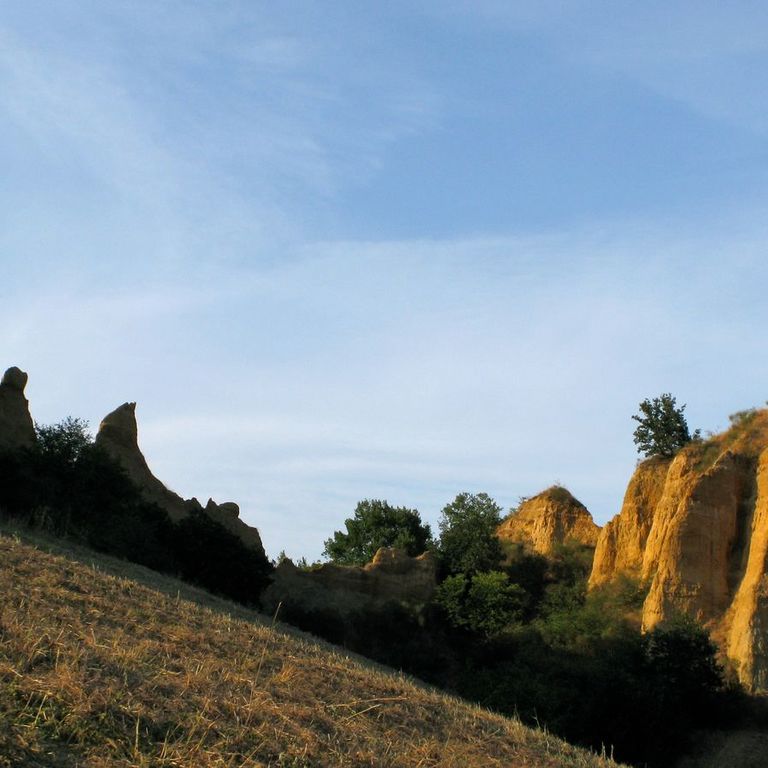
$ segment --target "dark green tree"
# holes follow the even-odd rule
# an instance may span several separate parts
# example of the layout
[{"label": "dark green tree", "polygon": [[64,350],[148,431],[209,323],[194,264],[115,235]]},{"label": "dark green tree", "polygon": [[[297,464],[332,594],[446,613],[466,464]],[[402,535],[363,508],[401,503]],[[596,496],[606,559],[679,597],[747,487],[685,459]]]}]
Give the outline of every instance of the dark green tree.
[{"label": "dark green tree", "polygon": [[39,453],[46,457],[53,458],[62,464],[73,466],[94,441],[88,430],[88,421],[79,418],[68,416],[61,422],[51,425],[34,424],[37,439],[36,446]]},{"label": "dark green tree", "polygon": [[671,457],[692,439],[699,439],[699,429],[692,436],[683,413],[686,406],[677,407],[675,398],[669,393],[665,393],[652,400],[646,399],[639,404],[640,414],[633,415],[632,419],[639,423],[633,434],[638,450],[648,456]]},{"label": "dark green tree", "polygon": [[463,573],[469,576],[481,571],[498,570],[504,558],[504,554],[496,532],[501,520],[501,507],[485,493],[473,494],[464,492],[457,495],[454,501],[444,507],[439,525],[440,537],[438,548],[443,569],[449,575]]},{"label": "dark green tree", "polygon": [[355,564],[361,565],[371,561],[377,550],[382,547],[397,547],[412,556],[420,555],[433,544],[430,526],[422,523],[418,511],[402,507],[392,507],[387,501],[375,500],[363,500],[358,503],[353,517],[345,521],[346,532],[336,531],[331,539],[326,540],[324,554],[335,563],[350,565]]},{"label": "dark green tree", "polygon": [[174,525],[172,546],[174,558],[181,578],[227,597],[246,604],[257,604],[260,593],[268,584],[273,568],[265,555],[246,546],[237,535],[233,534],[201,510],[192,512]]},{"label": "dark green tree", "polygon": [[462,574],[448,577],[439,586],[435,594],[435,602],[443,608],[451,624],[456,627],[462,627],[489,638],[499,633],[507,627],[518,624],[521,620],[529,599],[528,595],[522,587],[511,582],[507,574],[499,571],[475,573],[469,580]]}]

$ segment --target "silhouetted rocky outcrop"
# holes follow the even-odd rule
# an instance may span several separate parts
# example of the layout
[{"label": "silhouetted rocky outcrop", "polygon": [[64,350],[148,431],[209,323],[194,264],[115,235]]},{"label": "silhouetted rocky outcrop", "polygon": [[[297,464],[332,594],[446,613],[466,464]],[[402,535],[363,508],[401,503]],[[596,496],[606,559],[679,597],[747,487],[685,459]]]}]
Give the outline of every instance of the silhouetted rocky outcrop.
[{"label": "silhouetted rocky outcrop", "polygon": [[163,508],[175,522],[196,511],[204,513],[235,535],[247,546],[263,555],[264,551],[258,530],[239,519],[239,506],[232,502],[217,504],[210,498],[204,508],[196,498],[186,500],[168,488],[153,475],[138,445],[138,429],[135,413],[136,403],[124,403],[109,414],[101,421],[95,442],[120,463],[134,483],[139,487],[145,499]]},{"label": "silhouetted rocky outcrop", "polygon": [[35,442],[35,435],[34,424],[29,411],[29,405],[24,393],[28,378],[27,374],[15,366],[7,369],[0,382],[0,449],[13,449],[32,446]]},{"label": "silhouetted rocky outcrop", "polygon": [[135,413],[136,403],[124,403],[106,416],[100,423],[96,439],[96,445],[102,448],[114,458],[124,469],[131,479],[141,490],[142,494],[146,500],[155,503],[167,512],[173,521],[177,521],[189,514],[190,506],[182,497],[170,490],[153,475],[138,445],[138,429]]}]

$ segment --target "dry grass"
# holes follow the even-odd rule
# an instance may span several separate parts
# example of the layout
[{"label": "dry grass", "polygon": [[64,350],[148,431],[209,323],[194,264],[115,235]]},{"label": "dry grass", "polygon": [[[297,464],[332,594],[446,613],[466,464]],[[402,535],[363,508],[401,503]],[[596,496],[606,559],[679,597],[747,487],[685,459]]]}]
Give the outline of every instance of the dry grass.
[{"label": "dry grass", "polygon": [[703,441],[690,443],[683,450],[689,453],[696,461],[695,467],[697,471],[703,472],[712,467],[719,457],[729,450],[755,460],[768,444],[768,409],[750,409],[739,414],[735,414],[731,417],[732,423],[728,429],[721,433],[714,435]]},{"label": "dry grass", "polygon": [[614,763],[574,748],[549,735],[459,701],[284,627],[271,628],[268,619],[142,568],[74,549],[51,554],[52,544],[36,539],[36,545],[7,531],[0,538],[0,766],[88,766],[196,767],[292,766],[610,766]]}]

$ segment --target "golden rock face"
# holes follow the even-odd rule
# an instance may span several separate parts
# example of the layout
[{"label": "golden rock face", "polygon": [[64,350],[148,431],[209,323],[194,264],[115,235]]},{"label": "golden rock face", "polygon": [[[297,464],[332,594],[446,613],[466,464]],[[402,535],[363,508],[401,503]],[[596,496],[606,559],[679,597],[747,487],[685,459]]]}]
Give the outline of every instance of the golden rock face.
[{"label": "golden rock face", "polygon": [[497,529],[497,535],[503,540],[519,543],[541,554],[550,554],[555,547],[570,541],[589,546],[595,546],[600,529],[594,522],[587,508],[566,489],[559,486],[554,486],[524,501],[517,510],[508,516]]},{"label": "golden rock face", "polygon": [[640,464],[628,486],[621,512],[600,532],[589,587],[599,586],[623,572],[644,579],[650,586],[642,611],[643,626],[648,630],[683,613],[702,621],[733,664],[742,682],[751,690],[768,691],[768,411],[756,411],[721,435],[686,447],[673,459],[651,459]]},{"label": "golden rock face", "polygon": [[639,465],[630,482],[625,495],[621,513],[603,527],[598,537],[590,582],[590,587],[597,586],[611,579],[617,573],[621,572],[639,576],[642,569],[645,548],[653,519],[653,514],[662,494],[670,459],[650,459]]}]

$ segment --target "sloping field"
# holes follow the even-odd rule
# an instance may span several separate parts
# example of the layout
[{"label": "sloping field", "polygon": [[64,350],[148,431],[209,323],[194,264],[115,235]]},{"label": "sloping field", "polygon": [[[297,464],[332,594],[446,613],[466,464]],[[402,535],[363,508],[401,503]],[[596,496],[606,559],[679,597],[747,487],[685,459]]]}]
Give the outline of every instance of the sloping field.
[{"label": "sloping field", "polygon": [[36,546],[6,532],[0,536],[0,766],[144,766],[148,767],[329,766],[611,766],[616,764],[572,747],[556,738],[452,698],[283,627],[271,628],[268,619],[141,568],[73,548],[50,553],[57,545],[37,540]]}]

